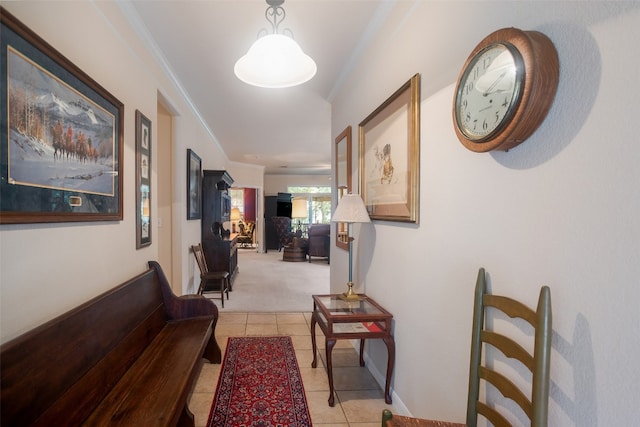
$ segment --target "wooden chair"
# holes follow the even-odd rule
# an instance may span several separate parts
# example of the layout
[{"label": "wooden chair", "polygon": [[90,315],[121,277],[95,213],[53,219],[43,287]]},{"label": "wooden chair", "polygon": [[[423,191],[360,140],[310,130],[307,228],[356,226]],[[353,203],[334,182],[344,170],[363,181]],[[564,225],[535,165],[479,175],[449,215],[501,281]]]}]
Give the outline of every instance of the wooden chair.
[{"label": "wooden chair", "polygon": [[[541,288],[536,311],[515,300],[504,296],[497,296],[487,293],[485,271],[481,268],[478,274],[475,293],[471,350],[466,426],[475,427],[478,422],[478,415],[482,416],[498,427],[511,426],[506,417],[497,410],[495,406],[485,401],[485,396],[496,396],[498,392],[518,405],[530,420],[530,425],[534,427],[547,427],[552,321],[550,291],[546,285]],[[486,321],[488,312],[493,320],[500,311],[510,317],[523,319],[533,327],[534,337],[533,355],[511,338],[490,328]],[[494,363],[495,357],[487,357],[486,351],[488,346],[498,350],[506,357],[518,360],[522,364],[515,362],[507,362],[512,370],[517,369],[520,364],[531,372],[531,388],[525,393],[509,379],[505,373],[498,373],[495,369],[504,363]],[[383,410],[382,427],[412,426],[439,427],[464,426],[463,424],[440,421],[422,420],[392,415],[390,411]],[[486,385],[481,397],[480,387],[481,382]],[[493,349],[490,355],[499,355]],[[486,387],[489,382],[493,387]]]},{"label": "wooden chair", "polygon": [[226,292],[227,300],[229,299],[229,273],[226,271],[209,271],[207,265],[205,257],[202,249],[202,245],[200,243],[191,247],[200,271],[200,285],[197,293],[201,295],[206,292],[220,292],[221,305],[224,307],[224,296]]}]

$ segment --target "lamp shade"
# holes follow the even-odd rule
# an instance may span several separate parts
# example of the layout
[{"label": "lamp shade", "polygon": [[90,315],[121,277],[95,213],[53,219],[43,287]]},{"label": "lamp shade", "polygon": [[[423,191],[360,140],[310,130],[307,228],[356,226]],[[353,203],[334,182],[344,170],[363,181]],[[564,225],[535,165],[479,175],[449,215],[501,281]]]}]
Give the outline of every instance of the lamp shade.
[{"label": "lamp shade", "polygon": [[230,212],[230,220],[233,221],[237,221],[241,219],[240,211],[239,208],[232,208]]},{"label": "lamp shade", "polygon": [[305,218],[308,216],[307,201],[306,199],[293,199],[292,204],[292,215],[291,213],[292,218]]},{"label": "lamp shade", "polygon": [[234,73],[240,80],[251,85],[268,88],[283,88],[301,84],[311,79],[317,73],[317,67],[313,59],[304,53],[296,41],[290,37],[280,34],[270,34],[260,38],[251,46],[246,55],[242,56],[235,64]]},{"label": "lamp shade", "polygon": [[341,198],[335,211],[332,216],[331,221],[334,222],[359,223],[366,223],[371,222],[370,218],[362,199],[359,194],[346,194]]}]

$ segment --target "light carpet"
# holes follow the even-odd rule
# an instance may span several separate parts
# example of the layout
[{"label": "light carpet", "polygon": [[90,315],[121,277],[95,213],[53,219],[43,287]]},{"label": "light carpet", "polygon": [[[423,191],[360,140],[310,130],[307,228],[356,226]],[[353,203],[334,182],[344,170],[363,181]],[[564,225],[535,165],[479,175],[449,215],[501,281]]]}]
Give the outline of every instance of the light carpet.
[{"label": "light carpet", "polygon": [[238,249],[238,261],[239,271],[232,285],[233,291],[229,293],[229,300],[225,300],[225,308],[221,307],[220,301],[213,300],[221,312],[311,312],[313,308],[312,295],[317,294],[327,294],[330,290],[330,266],[325,260],[315,259],[310,262],[290,262],[282,261],[283,253],[276,251],[270,251],[266,253],[258,253],[253,249]]},{"label": "light carpet", "polygon": [[209,427],[235,427],[239,426],[266,427],[311,427],[311,419],[299,368],[291,339],[288,335],[278,337],[229,337],[224,359],[207,425]]}]

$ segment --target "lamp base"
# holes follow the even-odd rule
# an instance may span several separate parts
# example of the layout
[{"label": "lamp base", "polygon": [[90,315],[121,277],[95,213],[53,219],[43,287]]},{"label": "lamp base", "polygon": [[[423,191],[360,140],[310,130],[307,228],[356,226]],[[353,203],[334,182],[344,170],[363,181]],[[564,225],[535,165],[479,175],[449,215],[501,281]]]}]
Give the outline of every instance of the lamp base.
[{"label": "lamp base", "polygon": [[348,289],[348,291],[340,295],[339,296],[340,299],[347,301],[362,301],[363,299],[362,297],[357,294],[353,291],[353,282],[349,282],[347,283]]}]

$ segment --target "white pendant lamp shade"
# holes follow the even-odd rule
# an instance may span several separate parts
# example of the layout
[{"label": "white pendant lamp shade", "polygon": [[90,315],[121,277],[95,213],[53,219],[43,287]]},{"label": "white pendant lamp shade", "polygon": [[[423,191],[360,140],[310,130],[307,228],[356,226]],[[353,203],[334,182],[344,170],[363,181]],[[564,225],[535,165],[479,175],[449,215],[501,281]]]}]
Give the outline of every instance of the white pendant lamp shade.
[{"label": "white pendant lamp shade", "polygon": [[316,74],[317,68],[312,58],[305,54],[297,43],[290,37],[279,34],[270,34],[259,38],[251,47],[247,53],[236,62],[234,69],[235,75],[244,82],[251,85],[268,88],[284,88],[301,84],[309,80]]}]

